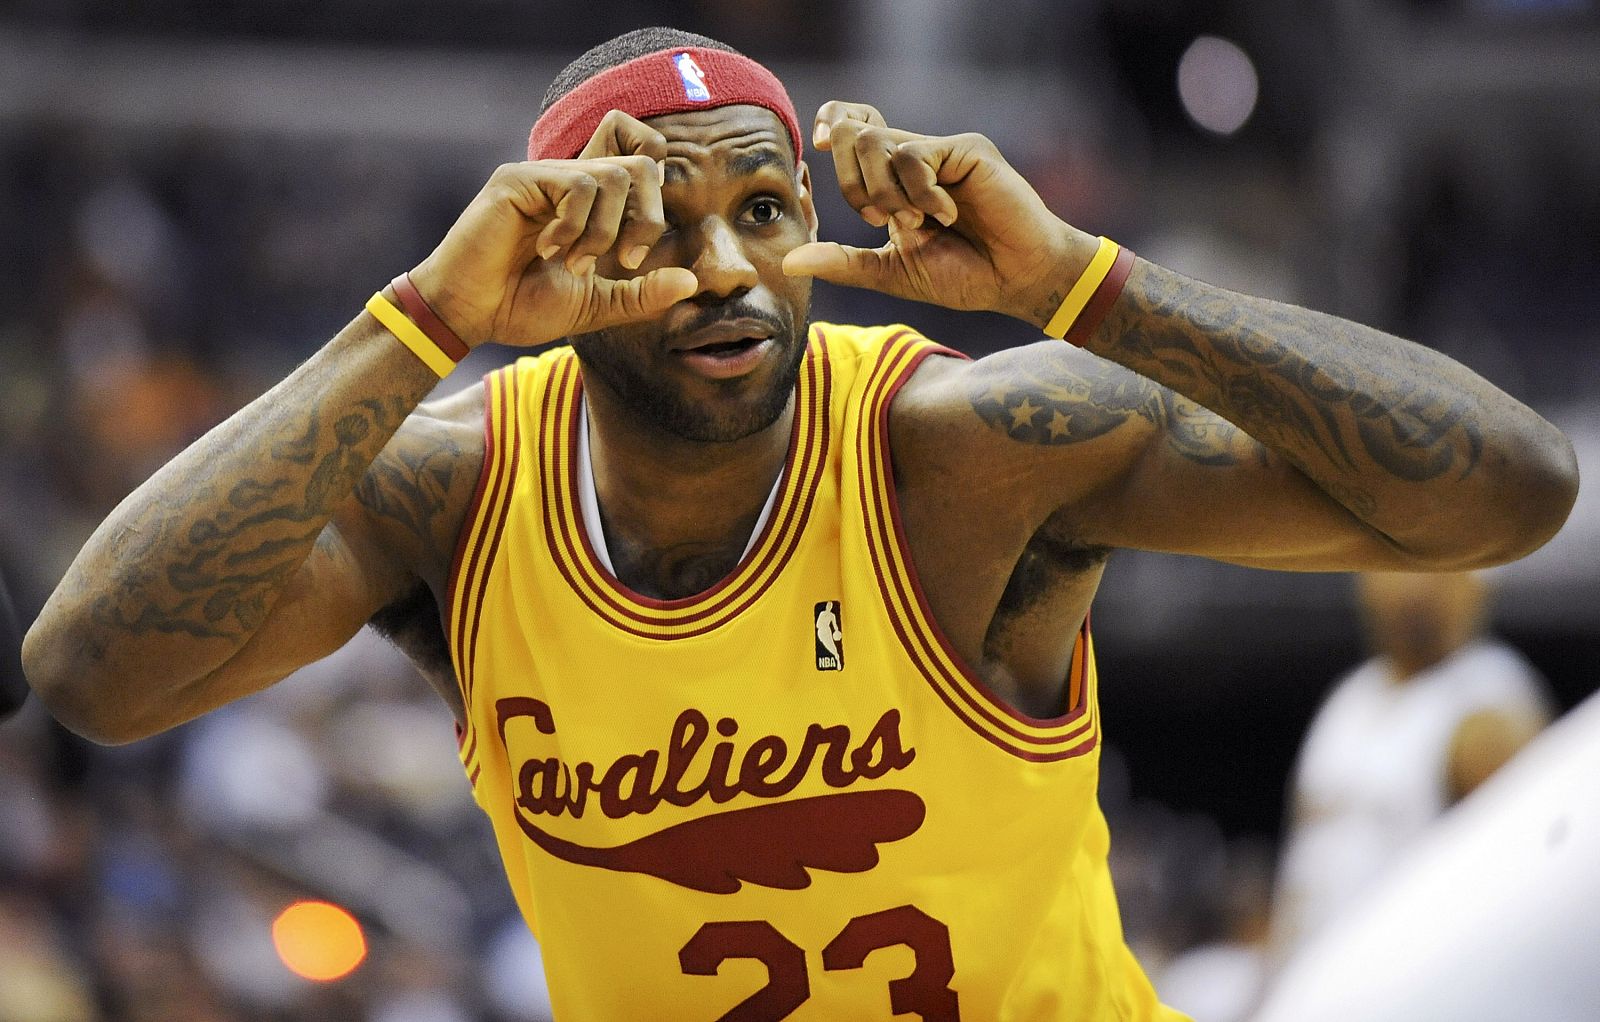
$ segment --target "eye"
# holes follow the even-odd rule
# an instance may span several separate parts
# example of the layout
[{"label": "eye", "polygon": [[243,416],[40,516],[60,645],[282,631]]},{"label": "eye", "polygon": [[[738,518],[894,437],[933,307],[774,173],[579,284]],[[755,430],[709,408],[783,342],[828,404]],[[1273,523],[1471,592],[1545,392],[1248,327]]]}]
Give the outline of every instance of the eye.
[{"label": "eye", "polygon": [[774,223],[782,219],[784,210],[782,204],[778,200],[770,198],[761,198],[754,201],[746,208],[745,215],[751,223],[758,225],[766,225]]}]

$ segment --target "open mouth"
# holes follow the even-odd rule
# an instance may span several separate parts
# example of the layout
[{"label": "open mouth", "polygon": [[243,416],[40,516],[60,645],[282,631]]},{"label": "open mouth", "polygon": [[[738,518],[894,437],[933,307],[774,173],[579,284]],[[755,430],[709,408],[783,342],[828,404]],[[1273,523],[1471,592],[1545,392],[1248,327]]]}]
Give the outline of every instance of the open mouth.
[{"label": "open mouth", "polygon": [[707,355],[719,357],[733,355],[746,351],[761,343],[765,339],[758,337],[749,337],[723,342],[718,342],[690,349],[690,353]]},{"label": "open mouth", "polygon": [[771,337],[749,336],[721,340],[678,351],[678,356],[690,370],[704,377],[715,379],[729,379],[741,377],[755,370],[763,363],[767,351],[776,343]]}]

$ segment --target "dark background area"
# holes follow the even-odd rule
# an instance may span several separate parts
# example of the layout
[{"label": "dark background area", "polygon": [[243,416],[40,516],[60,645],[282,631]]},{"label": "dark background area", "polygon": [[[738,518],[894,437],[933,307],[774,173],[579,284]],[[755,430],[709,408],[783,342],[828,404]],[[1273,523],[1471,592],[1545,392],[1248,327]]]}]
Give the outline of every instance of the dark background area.
[{"label": "dark background area", "polygon": [[[92,528],[121,497],[182,446],[270,385],[342,326],[374,287],[424,256],[498,162],[517,158],[547,81],[578,51],[616,32],[663,21],[721,38],[772,64],[805,116],[830,97],[874,102],[896,124],[928,132],[985,131],[1066,219],[1201,279],[1358,318],[1452,353],[1569,431],[1590,481],[1600,469],[1600,18],[1591,2],[1335,2],[1076,0],[585,3],[255,0],[16,0],[0,6],[0,509],[0,566],[25,625]],[[447,717],[393,652],[369,638],[247,704],[125,751],[92,748],[52,726],[34,705],[0,732],[0,941],[24,933],[66,1010],[56,1017],[429,1020],[540,1018],[512,988],[516,923],[485,828],[458,775]],[[1185,558],[1117,552],[1095,613],[1109,747],[1107,811],[1125,858],[1118,876],[1130,938],[1143,956],[1170,954],[1220,927],[1216,888],[1237,862],[1268,870],[1293,754],[1323,693],[1363,655],[1346,578],[1259,573]],[[1600,498],[1587,480],[1571,523],[1547,549],[1495,573],[1496,627],[1543,670],[1564,710],[1600,687]],[[258,959],[252,920],[298,892],[332,897],[356,908],[374,940],[371,962],[344,986],[311,988]],[[819,287],[814,316],[849,322],[903,321],[974,355],[1038,338],[1021,324]],[[1199,36],[1230,39],[1252,63],[1258,97],[1242,126],[1227,134],[1201,127],[1177,90],[1178,65]],[[824,238],[877,243],[837,196],[828,162],[813,159]],[[235,788],[198,784],[221,750],[278,780],[260,807]],[[382,777],[341,751],[348,724],[416,750]],[[380,871],[415,870],[389,892],[363,888],[308,849],[307,834]],[[164,969],[187,1008],[182,1016],[138,979]],[[483,350],[444,386],[458,386],[515,353]],[[429,926],[404,913],[421,896],[449,923]],[[1219,65],[1206,80],[1224,94],[1241,84]]]}]

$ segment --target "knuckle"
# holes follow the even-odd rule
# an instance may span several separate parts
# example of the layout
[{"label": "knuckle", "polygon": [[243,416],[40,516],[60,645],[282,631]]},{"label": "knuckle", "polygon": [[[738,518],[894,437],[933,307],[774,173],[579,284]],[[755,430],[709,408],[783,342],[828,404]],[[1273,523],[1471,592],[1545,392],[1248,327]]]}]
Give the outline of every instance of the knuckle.
[{"label": "knuckle", "polygon": [[890,161],[897,170],[908,170],[923,164],[923,150],[911,143],[906,143],[898,146],[890,153]]},{"label": "knuckle", "polygon": [[879,127],[864,123],[856,132],[856,140],[858,148],[876,150],[886,150],[892,147],[886,131]]},{"label": "knuckle", "polygon": [[647,155],[633,155],[621,158],[620,163],[624,170],[630,177],[642,180],[654,181],[657,176],[656,162]]},{"label": "knuckle", "polygon": [[841,144],[853,144],[862,130],[868,126],[861,121],[849,118],[843,118],[833,121],[831,129],[831,136],[836,147]]},{"label": "knuckle", "polygon": [[492,192],[503,194],[516,190],[518,184],[526,175],[526,164],[514,163],[503,163],[495,168],[489,177],[486,188]]}]

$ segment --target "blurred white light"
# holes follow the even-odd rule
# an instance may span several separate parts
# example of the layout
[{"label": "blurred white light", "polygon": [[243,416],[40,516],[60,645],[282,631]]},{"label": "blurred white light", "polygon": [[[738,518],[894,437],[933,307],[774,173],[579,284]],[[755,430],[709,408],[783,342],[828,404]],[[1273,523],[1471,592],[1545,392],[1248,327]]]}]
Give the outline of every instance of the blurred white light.
[{"label": "blurred white light", "polygon": [[1182,56],[1178,67],[1177,80],[1179,96],[1186,113],[1202,128],[1223,135],[1231,135],[1245,124],[1254,110],[1258,96],[1258,77],[1254,66],[1248,55],[1235,43],[1216,36],[1202,35],[1193,41]]}]

